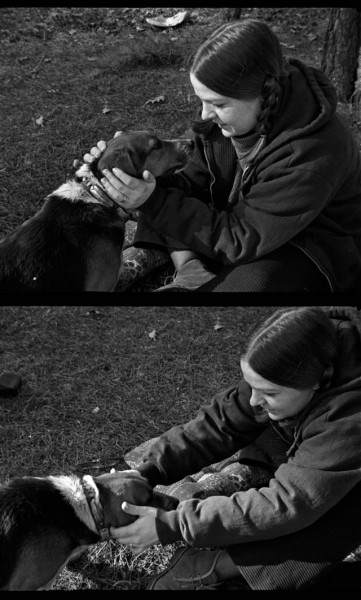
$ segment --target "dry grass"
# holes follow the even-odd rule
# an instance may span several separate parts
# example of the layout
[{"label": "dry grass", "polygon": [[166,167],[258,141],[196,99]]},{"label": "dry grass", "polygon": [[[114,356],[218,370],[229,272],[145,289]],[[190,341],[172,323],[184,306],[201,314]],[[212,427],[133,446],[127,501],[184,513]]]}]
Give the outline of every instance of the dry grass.
[{"label": "dry grass", "polygon": [[[109,471],[111,467],[124,468],[123,456],[132,447],[194,416],[199,406],[209,401],[215,393],[227,387],[239,378],[239,355],[243,337],[249,325],[273,309],[266,307],[32,307],[0,307],[1,353],[1,370],[19,373],[24,380],[20,394],[14,398],[0,398],[0,481],[5,481],[14,476],[77,473],[94,475]],[[94,547],[76,563],[66,569],[56,582],[56,589],[144,589],[151,575],[165,567],[175,547],[150,549],[137,557],[114,541]]]}]

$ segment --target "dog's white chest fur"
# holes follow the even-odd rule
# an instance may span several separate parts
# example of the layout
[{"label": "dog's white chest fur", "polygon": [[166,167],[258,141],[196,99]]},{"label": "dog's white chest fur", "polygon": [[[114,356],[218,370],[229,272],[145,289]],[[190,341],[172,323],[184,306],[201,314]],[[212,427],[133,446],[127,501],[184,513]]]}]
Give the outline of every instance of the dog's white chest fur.
[{"label": "dog's white chest fur", "polygon": [[61,493],[73,508],[78,518],[91,530],[98,534],[98,530],[88,504],[80,479],[75,476],[49,476],[48,478]]},{"label": "dog's white chest fur", "polygon": [[68,181],[55,190],[51,195],[56,195],[67,200],[74,202],[82,201],[85,202],[98,204],[98,201],[80,184],[72,180],[68,180]]}]

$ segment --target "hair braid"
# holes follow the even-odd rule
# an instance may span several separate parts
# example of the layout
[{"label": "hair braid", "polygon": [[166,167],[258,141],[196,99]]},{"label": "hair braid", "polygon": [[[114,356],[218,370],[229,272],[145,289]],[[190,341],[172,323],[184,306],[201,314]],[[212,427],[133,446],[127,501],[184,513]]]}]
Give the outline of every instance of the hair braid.
[{"label": "hair braid", "polygon": [[257,128],[260,134],[267,136],[272,128],[279,104],[282,88],[278,79],[274,76],[268,75],[263,85],[261,99],[261,111],[258,117]]}]

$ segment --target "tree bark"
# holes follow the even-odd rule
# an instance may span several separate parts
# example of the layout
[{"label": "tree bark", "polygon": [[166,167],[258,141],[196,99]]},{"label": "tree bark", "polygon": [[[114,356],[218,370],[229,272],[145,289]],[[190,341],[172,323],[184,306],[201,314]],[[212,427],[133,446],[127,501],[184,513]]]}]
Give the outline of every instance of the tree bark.
[{"label": "tree bark", "polygon": [[350,101],[356,88],[358,64],[361,36],[361,23],[360,10],[355,8],[331,8],[329,20],[325,38],[324,50],[322,59],[321,68],[330,79],[335,87],[339,101],[344,102]]}]

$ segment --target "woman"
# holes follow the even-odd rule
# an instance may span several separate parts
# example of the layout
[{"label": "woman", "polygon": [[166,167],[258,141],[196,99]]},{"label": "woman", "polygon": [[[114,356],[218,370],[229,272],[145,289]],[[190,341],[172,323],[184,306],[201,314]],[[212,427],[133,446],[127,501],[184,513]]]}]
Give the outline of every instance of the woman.
[{"label": "woman", "polygon": [[[201,117],[194,127],[195,156],[183,172],[156,184],[153,175],[145,170],[142,180],[133,178],[118,169],[104,173],[103,183],[110,195],[126,209],[140,211],[134,246],[140,248],[158,248],[169,253],[176,270],[175,280],[161,290],[170,291],[352,291],[361,277],[361,182],[360,153],[346,122],[336,111],[337,101],[335,90],[322,72],[295,59],[285,62],[279,40],[266,24],[257,20],[246,19],[221,26],[201,45],[194,58],[190,73],[191,84],[202,105]],[[89,162],[104,149],[106,143],[101,142],[84,157]],[[133,249],[130,255],[136,261],[137,252]]]},{"label": "woman", "polygon": [[[361,335],[358,327],[360,318],[340,309],[324,311],[318,308],[280,309],[257,327],[247,339],[241,357],[243,377],[240,383],[217,395],[209,406],[203,408],[194,419],[182,426],[175,426],[159,438],[145,453],[136,468],[153,485],[168,485],[242,449],[239,464],[271,471],[267,482],[244,491],[241,480],[239,491],[227,496],[223,494],[201,497],[197,494],[181,501],[177,509],[167,512],[148,507],[125,506],[126,511],[139,517],[132,525],[112,530],[112,535],[138,552],[157,543],[166,544],[182,541],[188,546],[177,550],[169,568],[154,579],[151,589],[198,589],[219,584],[229,579],[238,578],[251,589],[301,589],[312,585],[361,543],[360,511],[361,489],[361,431],[360,408],[361,372]],[[219,476],[234,481],[227,468]]]}]

